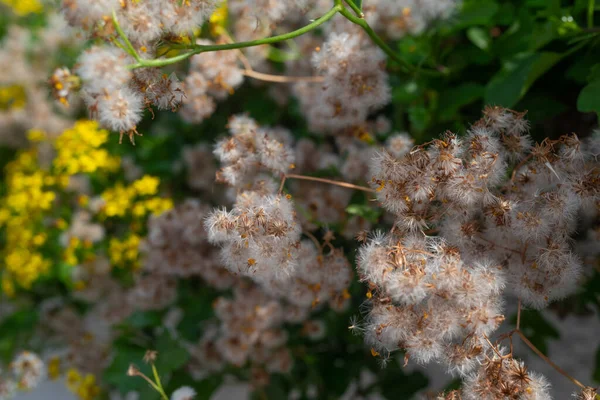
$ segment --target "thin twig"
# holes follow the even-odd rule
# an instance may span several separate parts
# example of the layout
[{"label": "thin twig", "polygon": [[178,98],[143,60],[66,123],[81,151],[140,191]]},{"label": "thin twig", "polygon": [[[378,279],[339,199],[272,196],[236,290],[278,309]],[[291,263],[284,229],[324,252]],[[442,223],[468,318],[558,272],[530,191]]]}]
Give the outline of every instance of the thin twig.
[{"label": "thin twig", "polygon": [[164,400],[169,400],[168,397],[161,388],[159,388],[155,382],[154,382],[148,377],[143,373],[139,371],[135,374],[135,375],[140,377],[146,381],[151,387],[159,393]]},{"label": "thin twig", "polygon": [[516,325],[516,329],[518,330],[520,329],[521,313],[522,303],[521,305],[521,300],[519,297],[518,302],[517,319]]},{"label": "thin twig", "polygon": [[279,194],[281,195],[283,191],[284,186],[286,179],[287,178],[285,174],[282,174],[281,180],[279,188],[278,193]]},{"label": "thin twig", "polygon": [[514,330],[520,337],[527,346],[532,350],[541,358],[550,365],[558,372],[564,376],[576,385],[583,389],[587,387],[581,383],[581,382],[571,376],[563,370],[556,364],[541,352],[536,346],[532,344],[526,336],[519,330]]},{"label": "thin twig", "polygon": [[317,248],[321,256],[323,253],[323,247],[316,237],[314,235],[307,231],[303,231],[303,235],[304,234],[311,239]]},{"label": "thin twig", "polygon": [[[275,75],[259,72],[254,70],[250,62],[241,49],[236,49],[236,51],[238,58],[244,66],[242,73],[246,76],[259,80],[268,82],[279,83],[315,82],[323,82],[325,77],[319,76],[287,76]],[[228,32],[223,35],[227,39],[228,43],[236,43]]]},{"label": "thin twig", "polygon": [[515,253],[521,255],[521,252],[517,250],[500,245],[499,245],[492,241],[480,236],[476,236],[476,238],[480,239],[496,247],[498,247]]},{"label": "thin twig", "polygon": [[488,335],[483,334],[483,336],[486,341],[492,349],[496,355],[502,359],[503,358],[505,358],[498,350],[491,342],[487,336]]},{"label": "thin twig", "polygon": [[514,180],[519,169],[525,165],[533,156],[533,153],[531,153],[521,161],[513,170],[511,176],[511,182],[514,182]]},{"label": "thin twig", "polygon": [[302,180],[313,181],[330,184],[351,189],[353,189],[371,193],[375,193],[375,190],[367,187],[352,184],[345,182],[338,181],[322,178],[293,174],[287,174],[286,177],[288,179],[297,179]]},{"label": "thin twig", "polygon": [[325,81],[323,76],[290,76],[274,75],[258,72],[251,69],[246,69],[241,72],[246,76],[263,81],[269,82],[280,83],[295,83],[300,82],[317,83]]}]

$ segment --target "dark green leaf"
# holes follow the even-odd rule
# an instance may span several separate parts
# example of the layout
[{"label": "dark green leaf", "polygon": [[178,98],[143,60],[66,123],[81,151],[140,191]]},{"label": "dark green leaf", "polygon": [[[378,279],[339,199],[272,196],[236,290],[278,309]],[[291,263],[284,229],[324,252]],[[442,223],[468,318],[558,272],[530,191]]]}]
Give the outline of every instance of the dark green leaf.
[{"label": "dark green leaf", "polygon": [[401,83],[393,88],[392,95],[392,99],[394,103],[401,103],[405,104],[410,102],[422,96],[423,91],[416,81],[411,80]]},{"label": "dark green leaf", "polygon": [[564,54],[553,53],[549,52],[540,52],[542,53],[525,54],[510,62],[506,62],[500,72],[493,77],[486,87],[485,96],[485,103],[502,106],[509,108],[513,107],[518,101],[528,90],[535,81],[559,61],[563,58]]},{"label": "dark green leaf", "polygon": [[372,207],[368,205],[360,204],[351,204],[345,209],[348,214],[360,216],[373,223],[377,222],[381,214],[381,210],[378,208]]},{"label": "dark green leaf", "polygon": [[453,88],[448,89],[440,94],[438,109],[440,120],[448,120],[452,118],[456,115],[460,108],[471,103],[480,98],[481,98],[484,92],[484,87],[479,84],[471,82],[472,83],[466,83]]},{"label": "dark green leaf", "polygon": [[156,361],[156,366],[160,374],[168,374],[184,365],[189,359],[189,354],[187,350],[182,347],[179,343],[172,339],[169,333],[166,332],[158,338],[155,349],[158,351],[158,357]]},{"label": "dark green leaf", "polygon": [[154,311],[149,311],[145,312],[139,311],[135,311],[127,320],[128,323],[137,328],[143,328],[155,326],[159,326],[161,323],[161,313]]},{"label": "dark green leaf", "polygon": [[495,0],[465,0],[460,13],[457,17],[456,27],[463,27],[477,25],[487,25],[491,22],[493,17],[499,9],[499,7]]},{"label": "dark green leaf", "polygon": [[600,112],[600,80],[596,80],[584,87],[582,91],[581,91],[577,100],[577,109],[582,112]]},{"label": "dark green leaf", "polygon": [[472,43],[479,48],[483,50],[487,50],[490,46],[491,39],[489,33],[485,30],[481,28],[477,27],[472,27],[467,30],[467,36]]},{"label": "dark green leaf", "polygon": [[426,129],[429,124],[431,120],[431,115],[429,111],[425,106],[421,105],[416,105],[409,107],[408,112],[409,116],[409,120],[411,124],[412,129],[417,132],[422,132]]}]

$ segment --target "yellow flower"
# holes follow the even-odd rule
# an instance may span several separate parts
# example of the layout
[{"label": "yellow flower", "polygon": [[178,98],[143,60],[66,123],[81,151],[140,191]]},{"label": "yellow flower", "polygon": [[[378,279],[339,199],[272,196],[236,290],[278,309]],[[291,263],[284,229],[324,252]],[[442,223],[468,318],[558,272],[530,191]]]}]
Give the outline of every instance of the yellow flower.
[{"label": "yellow flower", "polygon": [[23,16],[32,13],[40,13],[43,11],[43,7],[41,3],[37,0],[0,0],[0,2],[9,6],[13,11],[16,15]]},{"label": "yellow flower", "polygon": [[[26,94],[25,90],[22,86],[18,85],[12,85],[10,86],[0,87],[0,110],[11,109],[21,109],[25,106],[26,102]],[[0,0],[1,3],[6,3],[6,0]]]},{"label": "yellow flower", "polygon": [[47,136],[45,132],[41,130],[36,129],[32,129],[27,132],[27,137],[30,142],[40,142],[46,139]]},{"label": "yellow flower", "polygon": [[59,357],[55,356],[50,358],[47,365],[48,375],[51,380],[55,380],[59,378],[60,376],[60,364],[61,362]]},{"label": "yellow flower", "polygon": [[33,237],[33,244],[36,246],[40,246],[44,244],[46,242],[47,236],[45,233],[39,233]]},{"label": "yellow flower", "polygon": [[105,203],[104,208],[104,214],[109,217],[120,216],[125,216],[132,204],[135,192],[131,187],[125,187],[121,184],[117,184],[116,186],[103,192],[101,195]]},{"label": "yellow flower", "polygon": [[15,288],[14,284],[12,280],[9,276],[8,274],[4,273],[2,277],[1,285],[2,291],[6,296],[10,298],[14,297],[15,293]]},{"label": "yellow flower", "polygon": [[5,208],[0,208],[0,227],[5,224],[8,219],[10,218],[11,214],[9,210]]},{"label": "yellow flower", "polygon": [[148,195],[153,195],[157,193],[160,181],[158,178],[146,175],[140,179],[132,183],[132,185],[137,194],[141,196]]},{"label": "yellow flower", "polygon": [[109,247],[109,251],[111,262],[114,265],[118,267],[125,267],[129,265],[134,269],[136,269],[138,265],[139,248],[141,239],[138,235],[132,234],[127,238],[121,241],[121,240],[114,238],[110,240]]},{"label": "yellow flower", "polygon": [[53,161],[53,165],[56,171],[60,171],[67,175],[73,175],[79,173],[92,173],[100,170],[113,171],[118,163],[115,162],[115,158],[110,155],[107,150],[100,147],[108,141],[109,132],[103,129],[100,129],[97,122],[93,121],[82,120],[75,123],[73,127],[64,131],[56,140],[54,144],[57,151],[56,157]]},{"label": "yellow flower", "polygon": [[146,213],[148,211],[143,202],[138,202],[133,206],[132,213],[135,217],[143,217]]},{"label": "yellow flower", "polygon": [[168,210],[173,208],[173,201],[168,198],[162,198],[154,197],[156,198],[151,198],[145,201],[145,207],[152,212],[153,215],[159,215]]},{"label": "yellow flower", "polygon": [[213,13],[209,19],[211,35],[216,36],[220,36],[225,33],[226,33],[225,28],[227,24],[228,14],[228,6],[226,0],[221,2],[221,4]]},{"label": "yellow flower", "polygon": [[95,376],[91,374],[87,374],[83,380],[81,384],[77,389],[76,393],[78,397],[82,400],[93,400],[99,394],[100,390],[99,386],[96,384],[96,380]]},{"label": "yellow flower", "polygon": [[66,385],[69,390],[73,392],[77,391],[78,388],[82,380],[81,374],[76,370],[76,369],[72,368],[67,371],[66,381]]}]

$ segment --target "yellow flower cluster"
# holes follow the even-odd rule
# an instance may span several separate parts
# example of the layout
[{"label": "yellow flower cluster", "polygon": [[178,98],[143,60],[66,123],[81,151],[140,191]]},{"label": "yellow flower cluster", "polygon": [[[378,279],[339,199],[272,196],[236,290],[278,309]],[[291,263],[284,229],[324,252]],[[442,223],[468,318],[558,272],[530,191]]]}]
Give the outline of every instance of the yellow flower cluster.
[{"label": "yellow flower cluster", "polygon": [[[28,290],[39,277],[50,272],[53,260],[60,262],[60,256],[56,257],[56,249],[61,247],[56,240],[70,225],[70,218],[63,215],[68,206],[86,208],[92,203],[87,195],[81,194],[75,197],[76,204],[72,204],[73,197],[65,192],[71,176],[78,174],[88,174],[117,171],[120,167],[120,159],[109,154],[103,145],[109,140],[109,132],[99,128],[97,123],[92,121],[79,121],[51,142],[57,152],[49,168],[43,168],[38,158],[37,142],[50,142],[44,131],[34,130],[28,132],[28,138],[34,145],[31,149],[22,151],[5,168],[5,193],[0,199],[0,227],[5,241],[0,249],[0,287],[2,292],[10,296],[14,295],[17,286]],[[173,207],[172,199],[157,196],[160,182],[158,178],[147,175],[127,185],[119,183],[101,193],[103,205],[98,213],[100,218],[113,217],[123,217],[129,220],[131,233],[125,240],[113,239],[108,243],[113,265],[135,269],[138,265],[138,247],[141,239],[138,235],[145,225],[145,219],[150,215],[157,215]],[[94,255],[95,250],[92,242],[82,240],[71,234],[62,252],[62,262],[71,265],[77,265]],[[54,239],[47,243],[49,237]]]},{"label": "yellow flower cluster", "polygon": [[84,400],[92,400],[99,396],[100,392],[100,387],[96,383],[96,377],[92,374],[86,374],[84,377],[77,369],[72,368],[67,371],[66,384],[68,389],[75,394],[76,394],[79,399]]},{"label": "yellow flower cluster", "polygon": [[79,173],[92,173],[99,170],[114,171],[118,169],[120,165],[120,158],[111,156],[106,149],[100,147],[108,141],[109,134],[108,130],[100,129],[96,121],[91,121],[85,120],[76,122],[74,126],[70,129],[65,130],[57,139],[54,144],[57,151],[56,157],[53,162],[53,166],[60,172],[69,175],[73,175]]},{"label": "yellow flower cluster", "polygon": [[122,268],[128,266],[129,266],[134,270],[138,269],[139,265],[138,254],[139,256],[139,246],[141,241],[140,237],[132,233],[128,238],[121,240],[114,238],[110,240],[109,249],[110,258],[112,265]]},{"label": "yellow flower cluster", "polygon": [[3,291],[9,295],[14,292],[14,287],[9,282],[9,278],[13,278],[22,287],[29,288],[38,277],[48,271],[51,262],[44,258],[39,249],[46,241],[47,237],[42,222],[42,218],[45,212],[50,209],[56,196],[49,186],[55,184],[55,180],[47,172],[40,170],[37,159],[37,153],[35,149],[20,153],[17,158],[6,166],[6,196],[0,199],[0,227],[5,227],[5,247],[2,253],[2,260],[5,267],[2,279]]},{"label": "yellow flower cluster", "polygon": [[41,13],[43,10],[43,6],[41,2],[37,0],[0,0],[0,3],[4,4],[11,8],[16,15],[22,16],[33,13]]},{"label": "yellow flower cluster", "polygon": [[[64,262],[70,265],[74,266],[79,264],[80,260],[85,259],[87,260],[88,258],[93,257],[93,253],[90,254],[89,252],[93,245],[93,243],[89,241],[83,241],[76,237],[71,237],[66,248],[63,253],[63,258]],[[82,255],[82,250],[88,250],[88,255]]]},{"label": "yellow flower cluster", "polygon": [[124,217],[131,214],[135,217],[143,217],[149,214],[158,215],[167,210],[173,207],[172,199],[155,197],[158,191],[158,187],[160,182],[158,178],[146,175],[138,180],[134,181],[131,185],[125,186],[118,184],[102,193],[102,198],[105,203],[103,209],[104,214],[108,217]]},{"label": "yellow flower cluster", "polygon": [[50,358],[47,364],[47,368],[48,376],[51,380],[55,380],[59,378],[61,373],[61,361],[59,357],[55,356]]},{"label": "yellow flower cluster", "polygon": [[220,36],[226,33],[225,28],[227,24],[228,14],[228,7],[227,0],[223,0],[220,5],[213,13],[209,19],[211,35],[216,36]]},{"label": "yellow flower cluster", "polygon": [[[25,91],[23,87],[19,85],[10,85],[8,86],[0,87],[0,110],[15,109],[19,109],[23,108],[26,104],[26,95]],[[2,2],[5,0],[0,0]]]}]

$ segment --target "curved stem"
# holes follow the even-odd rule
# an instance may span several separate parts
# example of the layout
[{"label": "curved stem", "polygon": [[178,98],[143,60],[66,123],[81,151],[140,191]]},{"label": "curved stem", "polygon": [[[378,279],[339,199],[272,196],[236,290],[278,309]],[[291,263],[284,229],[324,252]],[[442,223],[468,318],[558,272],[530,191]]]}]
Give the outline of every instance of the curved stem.
[{"label": "curved stem", "polygon": [[546,356],[534,345],[529,340],[519,329],[514,331],[519,335],[523,342],[541,358],[547,363],[552,366],[555,370],[567,378],[573,383],[582,389],[587,387],[586,386],[568,374],[563,370],[556,364]]},{"label": "curved stem", "polygon": [[448,69],[444,69],[440,71],[421,69],[413,66],[398,56],[396,52],[389,47],[382,38],[378,36],[376,32],[371,28],[367,21],[354,15],[344,7],[341,0],[335,0],[336,4],[341,7],[339,12],[351,22],[361,27],[376,45],[382,49],[388,56],[390,58],[397,62],[402,70],[407,73],[412,73],[417,72],[427,75],[435,76],[446,75],[449,73]]},{"label": "curved stem", "polygon": [[[375,32],[365,20],[355,16],[342,6],[340,13],[351,22],[355,24],[360,26],[367,34],[375,44],[383,50],[389,57],[395,61],[407,72],[414,71],[414,67],[410,65],[396,54]],[[341,5],[341,0],[339,1],[338,5]]]},{"label": "curved stem", "polygon": [[287,179],[297,179],[302,180],[313,181],[330,184],[351,189],[363,191],[371,193],[375,193],[375,190],[367,187],[352,184],[345,182],[337,181],[328,179],[309,176],[293,174],[286,174],[285,177]]},{"label": "curved stem", "polygon": [[518,330],[520,329],[521,313],[522,306],[521,304],[521,300],[519,297],[518,302],[517,317],[516,326],[516,330]]},{"label": "curved stem", "polygon": [[323,82],[324,77],[320,76],[288,76],[267,74],[259,72],[250,69],[246,69],[241,72],[246,76],[259,80],[267,82],[282,83],[294,83],[298,82],[315,83]]},{"label": "curved stem", "polygon": [[587,20],[587,27],[589,28],[593,28],[594,16],[595,4],[595,0],[588,0]]},{"label": "curved stem", "polygon": [[138,62],[142,61],[141,57],[137,53],[135,49],[130,41],[121,28],[117,18],[115,10],[113,8],[112,13],[112,21],[118,34],[123,40],[125,43],[126,48],[120,47],[131,55]]},{"label": "curved stem", "polygon": [[154,363],[152,363],[152,369],[156,384],[158,388],[159,393],[163,399],[168,399],[168,397],[165,392],[160,379],[158,372]]},{"label": "curved stem", "polygon": [[343,9],[338,3],[325,14],[311,23],[297,30],[284,34],[250,41],[212,45],[193,45],[191,51],[172,57],[164,59],[145,60],[139,59],[137,63],[129,66],[130,70],[143,67],[161,67],[174,64],[184,60],[194,55],[206,52],[238,49],[279,42],[291,39],[302,35],[316,28],[332,18]]},{"label": "curved stem", "polygon": [[345,0],[349,7],[355,12],[358,17],[362,19],[364,18],[364,14],[360,8],[355,4],[353,0]]}]

